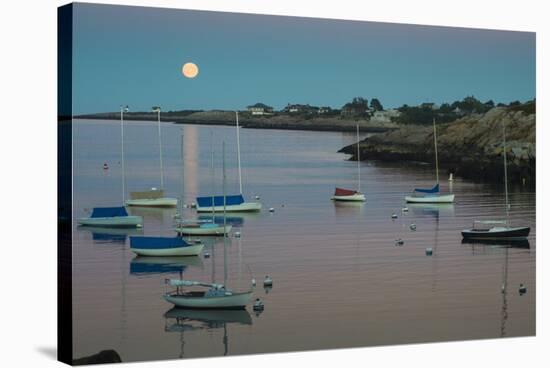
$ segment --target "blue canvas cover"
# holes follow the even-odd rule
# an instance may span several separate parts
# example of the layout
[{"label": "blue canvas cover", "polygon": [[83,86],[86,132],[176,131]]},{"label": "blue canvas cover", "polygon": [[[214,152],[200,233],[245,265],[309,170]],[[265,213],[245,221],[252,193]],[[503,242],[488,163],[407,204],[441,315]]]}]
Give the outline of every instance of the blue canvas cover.
[{"label": "blue canvas cover", "polygon": [[125,207],[98,207],[93,209],[91,217],[93,218],[114,217],[123,217],[128,216],[128,214]]},{"label": "blue canvas cover", "polygon": [[136,249],[168,249],[179,248],[189,246],[189,244],[179,237],[162,237],[140,236],[130,236],[130,247]]},{"label": "blue canvas cover", "polygon": [[418,193],[433,194],[439,193],[439,184],[436,184],[433,188],[429,189],[427,189],[415,188],[414,191]]},{"label": "blue canvas cover", "polygon": [[[208,196],[206,197],[197,197],[197,203],[199,207],[212,207],[212,198],[214,198],[214,206],[224,206],[224,196]],[[237,205],[244,203],[244,199],[241,193],[238,195],[232,195],[226,196],[226,206]]]}]

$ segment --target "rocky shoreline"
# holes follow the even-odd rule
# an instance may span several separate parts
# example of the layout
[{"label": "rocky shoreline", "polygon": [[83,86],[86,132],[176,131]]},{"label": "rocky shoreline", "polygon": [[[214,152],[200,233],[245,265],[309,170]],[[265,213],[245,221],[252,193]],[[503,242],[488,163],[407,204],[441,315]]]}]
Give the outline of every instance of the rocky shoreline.
[{"label": "rocky shoreline", "polygon": [[[503,123],[506,127],[509,184],[535,185],[536,165],[536,115],[497,106],[484,114],[473,114],[446,124],[437,125],[437,131],[440,174],[450,173],[473,181],[502,182],[504,173],[502,150]],[[416,161],[434,163],[433,126],[405,125],[401,128],[372,136],[360,142],[361,160],[400,161]],[[356,160],[356,145],[349,145],[338,151],[352,155],[350,160]]]},{"label": "rocky shoreline", "polygon": [[[269,116],[253,116],[246,112],[242,112],[239,116],[240,125],[244,128],[269,129],[305,130],[316,131],[329,131],[350,132],[355,131],[357,123],[359,124],[361,131],[374,133],[387,131],[399,128],[396,123],[378,121],[374,120],[347,118],[339,116],[330,116],[326,117],[314,116],[310,117],[286,115],[280,114]],[[161,112],[161,121],[179,124],[223,125],[235,126],[235,113],[232,111],[201,111],[197,112]],[[125,114],[125,120],[129,121],[133,120],[138,121],[157,121],[157,114],[150,112],[129,112]],[[84,119],[120,120],[120,112],[89,114],[76,116],[75,118]]]}]

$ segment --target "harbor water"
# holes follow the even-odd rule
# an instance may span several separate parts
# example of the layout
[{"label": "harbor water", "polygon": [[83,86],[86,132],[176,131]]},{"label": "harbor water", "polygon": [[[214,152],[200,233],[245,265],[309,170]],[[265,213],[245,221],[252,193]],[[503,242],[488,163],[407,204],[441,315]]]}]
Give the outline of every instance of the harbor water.
[{"label": "harbor water", "polygon": [[[179,209],[129,208],[131,214],[144,216],[144,228],[131,230],[74,227],[73,284],[74,357],[81,357],[114,348],[124,361],[188,358],[260,353],[523,336],[535,335],[535,282],[536,234],[534,189],[510,184],[510,217],[514,225],[532,227],[528,242],[511,246],[463,243],[460,231],[471,226],[474,220],[504,219],[504,185],[475,183],[457,178],[452,182],[441,180],[442,191],[456,194],[454,205],[408,204],[404,213],[404,197],[415,187],[432,187],[436,178],[432,164],[361,162],[361,188],[366,197],[366,203],[337,203],[330,200],[336,186],[355,190],[357,183],[357,163],[347,161],[348,156],[336,151],[356,141],[355,133],[240,129],[243,193],[247,201],[259,196],[264,208],[260,213],[229,213],[226,219],[241,236],[227,238],[225,263],[223,238],[202,238],[210,257],[174,258],[137,257],[129,250],[129,235],[174,236],[174,216]],[[226,142],[227,194],[239,194],[235,127],[162,123],[164,179],[166,196],[181,198],[189,205],[198,195],[222,194],[222,141]],[[121,160],[120,125],[117,121],[75,120],[73,132],[74,218],[88,216],[93,207],[120,206],[123,200]],[[167,278],[181,278],[209,282],[226,282],[228,287],[237,290],[250,289],[252,277],[258,281],[253,295],[264,300],[265,310],[257,316],[251,305],[244,311],[178,311],[162,299]],[[159,152],[156,123],[126,121],[124,153],[126,192],[160,187]],[[273,278],[273,287],[265,290],[261,283],[266,274]],[[196,210],[187,207],[182,214],[186,218],[197,218]],[[212,177],[209,163],[213,146],[216,172]],[[519,295],[519,284],[527,286],[527,293]]]}]

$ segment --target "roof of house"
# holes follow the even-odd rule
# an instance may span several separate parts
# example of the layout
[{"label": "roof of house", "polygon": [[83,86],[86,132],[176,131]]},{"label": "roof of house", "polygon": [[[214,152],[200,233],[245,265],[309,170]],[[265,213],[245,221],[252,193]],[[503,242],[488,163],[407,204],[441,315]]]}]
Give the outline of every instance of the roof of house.
[{"label": "roof of house", "polygon": [[272,107],[259,102],[253,105],[247,106],[247,108],[257,108],[272,109]]}]

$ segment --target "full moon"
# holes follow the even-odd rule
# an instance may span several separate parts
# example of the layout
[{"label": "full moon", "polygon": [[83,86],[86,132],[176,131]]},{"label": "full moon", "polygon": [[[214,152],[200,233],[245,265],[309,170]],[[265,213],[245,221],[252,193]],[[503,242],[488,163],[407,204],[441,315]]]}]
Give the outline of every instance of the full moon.
[{"label": "full moon", "polygon": [[199,69],[197,65],[191,62],[190,62],[183,64],[182,71],[183,75],[188,78],[194,78],[198,75],[199,71]]}]

